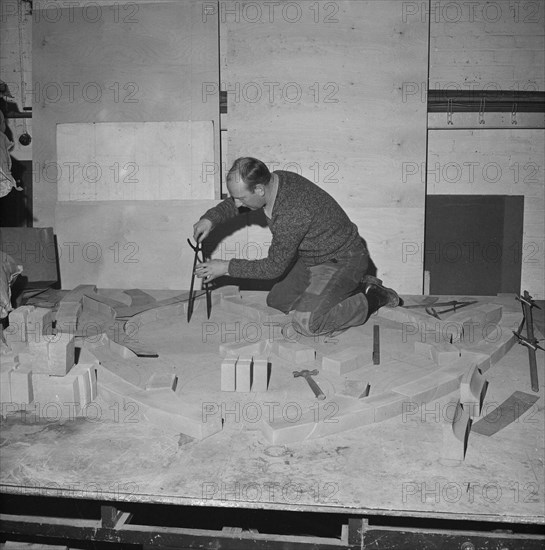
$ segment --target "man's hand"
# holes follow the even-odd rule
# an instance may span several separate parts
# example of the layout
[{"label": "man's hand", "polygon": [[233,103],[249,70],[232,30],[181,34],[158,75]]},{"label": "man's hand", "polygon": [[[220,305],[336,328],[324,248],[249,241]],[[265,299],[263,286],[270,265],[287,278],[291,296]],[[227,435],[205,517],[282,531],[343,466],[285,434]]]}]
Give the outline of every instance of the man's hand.
[{"label": "man's hand", "polygon": [[208,283],[215,279],[228,273],[229,261],[219,260],[210,260],[200,264],[195,268],[195,273],[199,278],[203,278],[204,282]]},{"label": "man's hand", "polygon": [[195,223],[193,227],[194,231],[194,240],[198,243],[202,242],[206,238],[210,232],[212,228],[212,222],[206,218],[202,218],[196,223]]}]

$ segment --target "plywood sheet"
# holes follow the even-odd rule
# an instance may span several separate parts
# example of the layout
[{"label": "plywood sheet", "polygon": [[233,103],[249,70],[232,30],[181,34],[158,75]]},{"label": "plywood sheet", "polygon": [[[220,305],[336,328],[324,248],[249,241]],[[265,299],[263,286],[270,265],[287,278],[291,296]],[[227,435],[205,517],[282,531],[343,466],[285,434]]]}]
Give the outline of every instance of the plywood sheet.
[{"label": "plywood sheet", "polygon": [[186,241],[193,235],[193,225],[206,210],[214,205],[217,201],[104,201],[100,202],[82,201],[58,202],[56,211],[58,247],[62,288],[71,289],[80,284],[93,284],[101,288],[180,289],[189,288],[194,253]]},{"label": "plywood sheet", "polygon": [[[55,124],[84,123],[187,121],[214,121],[216,129],[214,152],[219,156],[219,111],[217,102],[202,100],[203,83],[218,81],[218,21],[214,13],[203,17],[205,3],[198,1],[192,2],[160,2],[102,6],[93,5],[93,13],[99,12],[99,20],[95,20],[81,4],[60,9],[49,3],[38,6],[33,20],[32,83],[33,97],[34,225],[55,225],[54,216],[57,194],[57,159]],[[167,155],[167,145],[150,142],[150,148],[162,147],[162,154]],[[210,175],[219,187],[219,169]],[[48,13],[42,13],[41,7],[52,7]]]},{"label": "plywood sheet", "polygon": [[138,200],[214,199],[214,179],[209,177],[205,167],[214,165],[214,129],[212,121],[178,121],[168,122],[69,123],[57,125],[58,201]]},{"label": "plywood sheet", "polygon": [[[404,100],[402,83],[425,82],[427,78],[427,21],[403,20],[399,2],[388,0],[338,1],[327,5],[298,4],[298,19],[296,23],[288,19],[296,12],[284,13],[280,6],[273,9],[270,18],[263,16],[258,25],[249,21],[243,4],[232,1],[222,3],[222,9],[241,14],[239,18],[226,17],[220,29],[222,48],[222,87],[227,93],[228,114],[222,116],[227,142],[225,163],[228,167],[236,157],[248,155],[260,158],[272,169],[298,172],[330,193],[348,213],[368,243],[379,271],[400,293],[420,292],[422,285],[422,262],[419,253],[403,258],[402,243],[409,242],[412,249],[420,250],[423,241],[425,188],[422,181],[407,181],[403,171],[406,163],[422,164],[426,157],[426,102]],[[270,61],[263,71],[263,59]]]}]

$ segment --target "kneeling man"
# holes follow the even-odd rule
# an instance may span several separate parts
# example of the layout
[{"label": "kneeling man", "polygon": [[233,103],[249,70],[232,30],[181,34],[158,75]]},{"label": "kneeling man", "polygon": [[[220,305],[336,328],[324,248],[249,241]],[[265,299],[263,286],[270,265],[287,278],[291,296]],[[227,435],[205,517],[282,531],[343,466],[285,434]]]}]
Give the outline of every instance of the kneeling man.
[{"label": "kneeling man", "polygon": [[251,157],[243,157],[235,161],[226,178],[230,197],[206,212],[194,226],[194,239],[201,243],[215,226],[239,214],[238,207],[242,206],[255,210],[263,208],[272,237],[272,241],[266,258],[256,260],[232,259],[228,261],[212,260],[199,264],[195,273],[207,283],[218,277],[226,275],[237,278],[266,279],[279,279],[268,294],[267,305],[286,313],[294,310],[293,323],[295,330],[304,335],[332,335],[353,326],[364,324],[371,314],[383,306],[396,307],[399,303],[399,297],[393,290],[383,287],[380,280],[368,274],[370,259],[365,243],[341,206],[323,189],[296,173],[285,171],[270,172],[264,163]]}]

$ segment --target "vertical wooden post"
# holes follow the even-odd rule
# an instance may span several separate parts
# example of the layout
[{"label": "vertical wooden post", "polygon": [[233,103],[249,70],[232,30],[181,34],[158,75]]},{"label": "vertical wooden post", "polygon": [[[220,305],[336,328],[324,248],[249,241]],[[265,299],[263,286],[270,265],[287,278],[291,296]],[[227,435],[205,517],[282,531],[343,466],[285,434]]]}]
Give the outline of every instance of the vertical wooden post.
[{"label": "vertical wooden post", "polygon": [[377,365],[380,364],[380,326],[375,324],[373,327],[373,364]]},{"label": "vertical wooden post", "polygon": [[[533,318],[531,302],[532,298],[528,292],[524,290],[524,294],[522,304],[524,315],[526,321],[527,339],[532,344],[536,343],[533,327]],[[539,386],[537,369],[536,354],[535,348],[527,346],[529,359],[531,387],[534,392],[539,392]]]}]

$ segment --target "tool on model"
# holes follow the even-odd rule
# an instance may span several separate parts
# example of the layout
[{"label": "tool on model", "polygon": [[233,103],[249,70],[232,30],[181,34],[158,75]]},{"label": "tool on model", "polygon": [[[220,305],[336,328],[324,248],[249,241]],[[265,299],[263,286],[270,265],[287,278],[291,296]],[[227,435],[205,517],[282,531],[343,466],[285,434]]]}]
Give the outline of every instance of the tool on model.
[{"label": "tool on model", "polygon": [[[197,246],[193,245],[189,238],[186,240],[195,253],[192,271],[192,275],[189,294],[187,314],[187,320],[190,321],[193,311],[195,298],[196,296],[194,292],[195,270],[198,261],[205,262],[203,247],[201,243],[197,242]],[[211,291],[208,283],[203,283],[203,287],[206,293],[206,298],[207,318],[210,318],[212,304],[211,299]],[[199,259],[199,252],[201,256]]]},{"label": "tool on model", "polygon": [[[517,339],[518,343],[527,347],[529,359],[531,387],[534,392],[538,392],[539,388],[536,355],[536,349],[545,350],[538,343],[538,341],[534,334],[533,319],[532,308],[536,308],[541,309],[534,301],[528,291],[524,291],[523,295],[514,297],[521,303],[523,314],[523,319],[519,326],[517,331],[512,331]],[[526,337],[522,335],[522,329],[526,324]]]},{"label": "tool on model", "polygon": [[294,378],[300,377],[304,377],[313,391],[315,395],[318,399],[322,400],[326,399],[326,396],[316,382],[311,377],[317,375],[319,371],[315,369],[311,371],[305,369],[300,371],[293,371]]},{"label": "tool on model", "polygon": [[[457,310],[470,305],[477,303],[477,301],[460,302],[456,300],[445,302],[426,302],[421,304],[413,305],[401,306],[407,309],[416,308],[425,308],[426,313],[440,320],[440,315],[452,311],[456,312]],[[438,312],[435,308],[445,306],[451,306],[450,308],[439,311]]]}]

